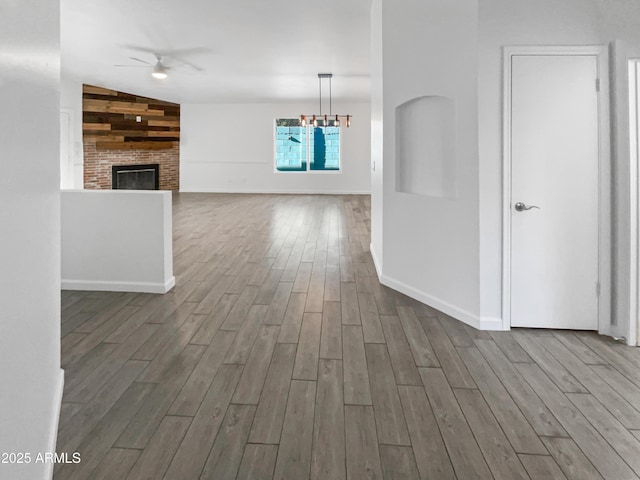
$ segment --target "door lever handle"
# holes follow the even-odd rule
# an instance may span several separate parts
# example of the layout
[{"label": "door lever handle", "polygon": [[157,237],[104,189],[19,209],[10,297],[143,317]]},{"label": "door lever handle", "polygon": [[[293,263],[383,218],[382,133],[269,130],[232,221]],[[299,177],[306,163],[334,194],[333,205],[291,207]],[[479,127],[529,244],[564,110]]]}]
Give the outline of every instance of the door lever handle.
[{"label": "door lever handle", "polygon": [[532,205],[528,206],[521,202],[519,202],[515,204],[515,210],[519,212],[527,211],[533,209],[540,209],[540,207],[538,206]]}]

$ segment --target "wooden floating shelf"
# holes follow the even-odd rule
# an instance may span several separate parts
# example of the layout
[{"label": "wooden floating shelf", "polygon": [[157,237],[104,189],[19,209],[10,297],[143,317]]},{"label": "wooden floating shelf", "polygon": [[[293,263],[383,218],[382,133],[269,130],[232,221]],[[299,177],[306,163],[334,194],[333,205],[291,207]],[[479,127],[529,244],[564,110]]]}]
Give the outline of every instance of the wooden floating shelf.
[{"label": "wooden floating shelf", "polygon": [[169,142],[178,142],[179,138],[176,134],[169,136],[144,135],[134,136],[115,135],[111,136],[104,135],[85,135],[85,140],[95,142],[119,142],[128,141],[132,143],[139,143],[147,141],[158,142],[156,141]]},{"label": "wooden floating shelf", "polygon": [[161,150],[173,148],[174,142],[110,142],[96,141],[96,150]]},{"label": "wooden floating shelf", "polygon": [[143,97],[90,85],[83,85],[83,137],[85,141],[96,142],[96,148],[100,150],[111,149],[131,150],[136,149],[145,149],[156,150],[170,148],[180,139],[180,105],[160,100]]}]

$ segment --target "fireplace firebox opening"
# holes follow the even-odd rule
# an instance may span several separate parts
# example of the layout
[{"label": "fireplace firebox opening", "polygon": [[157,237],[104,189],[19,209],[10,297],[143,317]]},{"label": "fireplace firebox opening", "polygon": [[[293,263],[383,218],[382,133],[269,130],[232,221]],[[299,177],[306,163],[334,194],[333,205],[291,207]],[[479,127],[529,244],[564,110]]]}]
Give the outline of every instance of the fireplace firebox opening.
[{"label": "fireplace firebox opening", "polygon": [[112,189],[141,190],[159,190],[159,164],[146,164],[142,165],[112,165]]}]

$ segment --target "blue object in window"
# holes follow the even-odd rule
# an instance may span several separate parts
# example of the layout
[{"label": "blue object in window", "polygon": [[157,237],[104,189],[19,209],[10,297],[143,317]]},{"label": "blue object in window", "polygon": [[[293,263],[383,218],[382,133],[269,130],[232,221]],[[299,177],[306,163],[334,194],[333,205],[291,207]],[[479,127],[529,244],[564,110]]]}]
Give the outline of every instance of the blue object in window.
[{"label": "blue object in window", "polygon": [[306,171],[307,167],[307,163],[306,128],[295,126],[276,126],[276,168],[280,171]]}]

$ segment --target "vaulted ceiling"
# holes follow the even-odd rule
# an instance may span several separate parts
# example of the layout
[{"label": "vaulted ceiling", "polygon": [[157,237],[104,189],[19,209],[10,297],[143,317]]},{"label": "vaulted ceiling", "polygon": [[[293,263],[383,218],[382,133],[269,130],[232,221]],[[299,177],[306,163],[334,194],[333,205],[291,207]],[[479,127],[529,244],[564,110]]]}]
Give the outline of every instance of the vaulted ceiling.
[{"label": "vaulted ceiling", "polygon": [[[361,101],[369,99],[370,8],[371,0],[225,0],[111,0],[105,1],[61,0],[61,42],[63,74],[73,76],[86,83],[181,103],[296,101],[318,99],[318,72],[333,72],[333,99],[340,101]],[[158,80],[151,77],[152,68],[131,57],[154,64],[154,53],[167,54],[166,63],[172,68],[167,79]],[[118,64],[135,66],[131,68],[113,66]]]}]

